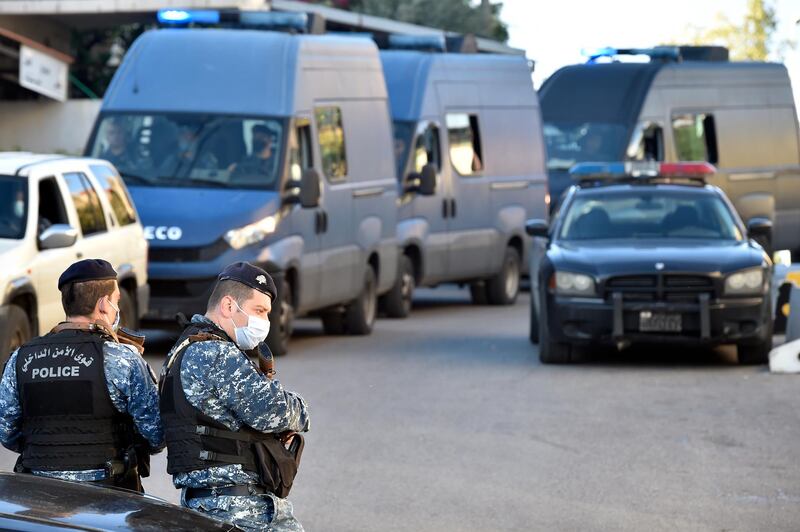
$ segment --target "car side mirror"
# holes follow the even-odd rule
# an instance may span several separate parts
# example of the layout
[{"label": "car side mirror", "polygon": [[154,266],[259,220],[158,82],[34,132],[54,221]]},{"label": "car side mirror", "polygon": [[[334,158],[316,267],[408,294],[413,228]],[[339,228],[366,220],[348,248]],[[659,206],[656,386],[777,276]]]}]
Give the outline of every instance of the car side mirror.
[{"label": "car side mirror", "polygon": [[747,225],[748,236],[755,238],[756,237],[770,237],[772,233],[773,225],[772,221],[764,217],[755,217],[748,220]]},{"label": "car side mirror", "polygon": [[532,219],[527,221],[525,229],[527,234],[533,237],[549,238],[549,226],[546,220],[539,219]]},{"label": "car side mirror", "polygon": [[39,248],[43,250],[48,249],[64,248],[72,246],[76,242],[78,235],[77,230],[71,226],[66,224],[54,224],[45,229],[39,236]]},{"label": "car side mirror", "polygon": [[299,197],[300,201],[300,205],[304,208],[313,208],[318,206],[319,204],[321,194],[320,183],[320,178],[318,172],[312,168],[308,168],[303,171],[301,179],[301,184]]},{"label": "car side mirror", "polygon": [[420,176],[420,182],[418,190],[419,194],[429,196],[435,194],[436,184],[436,174],[437,174],[435,166],[431,164],[426,164],[422,169]]}]

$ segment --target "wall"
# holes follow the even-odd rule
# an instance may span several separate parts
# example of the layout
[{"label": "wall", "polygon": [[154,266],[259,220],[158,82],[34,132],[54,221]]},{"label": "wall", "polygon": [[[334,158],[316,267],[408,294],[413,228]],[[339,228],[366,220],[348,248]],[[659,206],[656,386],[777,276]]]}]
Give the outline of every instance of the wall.
[{"label": "wall", "polygon": [[14,151],[19,150],[48,153],[82,154],[101,104],[101,100],[81,100],[68,100],[64,103],[53,101],[0,101],[0,151]]}]

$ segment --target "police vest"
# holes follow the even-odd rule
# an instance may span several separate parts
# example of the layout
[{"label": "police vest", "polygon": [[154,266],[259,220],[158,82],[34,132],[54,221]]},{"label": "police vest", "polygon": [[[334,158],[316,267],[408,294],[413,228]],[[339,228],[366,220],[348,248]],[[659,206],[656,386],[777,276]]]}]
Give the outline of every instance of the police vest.
[{"label": "police vest", "polygon": [[19,349],[16,360],[17,385],[22,411],[22,465],[25,469],[47,471],[64,471],[108,468],[110,464],[119,461],[133,440],[133,422],[131,417],[116,410],[109,395],[105,377],[103,346],[105,339],[101,334],[78,330],[64,330],[35,339]]},{"label": "police vest", "polygon": [[252,444],[265,441],[276,442],[276,434],[268,434],[256,431],[244,425],[237,431],[233,431],[191,405],[186,398],[183,390],[180,369],[183,357],[188,347],[195,342],[212,340],[229,342],[230,338],[221,329],[205,324],[190,324],[179,339],[173,353],[164,366],[160,380],[160,408],[168,452],[167,471],[171,475],[213,467],[239,464],[245,470],[257,473],[261,470],[260,460],[254,451]]}]

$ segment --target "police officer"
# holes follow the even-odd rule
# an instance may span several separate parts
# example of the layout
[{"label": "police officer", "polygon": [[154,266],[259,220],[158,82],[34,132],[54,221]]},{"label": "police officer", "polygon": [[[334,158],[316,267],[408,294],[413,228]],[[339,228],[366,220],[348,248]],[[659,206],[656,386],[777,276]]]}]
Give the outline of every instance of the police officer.
[{"label": "police officer", "polygon": [[[304,530],[293,514],[292,504],[285,498],[287,491],[274,482],[275,464],[270,458],[286,452],[280,439],[280,433],[307,431],[309,426],[308,408],[302,397],[286,390],[258,366],[258,351],[269,332],[268,316],[277,295],[273,280],[265,271],[248,263],[239,262],[230,265],[221,273],[208,302],[206,314],[194,316],[169,354],[161,373],[161,409],[168,449],[168,473],[172,474],[175,487],[183,488],[181,500],[183,505],[246,530]],[[292,478],[283,477],[283,484],[291,484]],[[286,472],[284,462],[279,469]]]},{"label": "police officer", "polygon": [[119,304],[120,294],[115,269],[105,260],[89,259],[74,263],[60,276],[58,283],[66,318],[49,333],[26,343],[13,353],[6,364],[0,384],[0,442],[7,448],[21,454],[16,467],[17,471],[66,480],[113,485],[141,491],[140,462],[164,447],[163,430],[158,411],[158,396],[154,377],[135,342],[121,343],[116,331],[120,320]]}]

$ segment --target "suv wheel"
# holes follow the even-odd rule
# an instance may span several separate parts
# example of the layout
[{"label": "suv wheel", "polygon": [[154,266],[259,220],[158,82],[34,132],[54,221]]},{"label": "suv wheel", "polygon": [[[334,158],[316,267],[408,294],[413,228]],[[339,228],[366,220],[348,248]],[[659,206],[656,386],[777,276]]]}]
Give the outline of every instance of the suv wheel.
[{"label": "suv wheel", "polygon": [[551,340],[546,325],[546,320],[538,320],[539,330],[539,355],[540,361],[544,364],[564,364],[571,362],[571,347],[569,344],[557,342]]},{"label": "suv wheel", "polygon": [[377,285],[375,272],[371,266],[367,266],[362,291],[358,298],[346,307],[344,316],[346,329],[349,334],[356,335],[367,335],[371,333],[374,323],[377,311]]},{"label": "suv wheel", "polygon": [[536,309],[534,303],[534,298],[537,295],[531,290],[530,315],[530,321],[529,336],[530,342],[535,345],[540,343],[540,336],[538,316],[536,314]]},{"label": "suv wheel", "polygon": [[288,353],[288,346],[293,331],[294,311],[292,303],[292,292],[290,284],[284,279],[281,284],[279,291],[279,297],[280,305],[277,312],[272,314],[270,317],[271,324],[270,329],[270,333],[267,339],[267,344],[274,356],[282,356]]},{"label": "suv wheel", "polygon": [[118,306],[120,313],[120,327],[135,331],[139,328],[139,318],[135,301],[128,290],[124,288],[120,288],[120,298]]},{"label": "suv wheel", "polygon": [[486,284],[488,302],[493,305],[510,305],[515,302],[519,291],[521,272],[520,257],[516,249],[512,247],[508,247],[505,251],[502,267],[500,272],[488,280]]},{"label": "suv wheel", "polygon": [[17,305],[11,304],[8,311],[8,336],[7,345],[3,346],[0,352],[0,363],[4,364],[12,352],[19,348],[23,344],[32,338],[32,333],[30,321],[25,310]]},{"label": "suv wheel", "polygon": [[413,294],[415,287],[415,280],[413,263],[410,257],[403,255],[400,260],[398,276],[391,290],[382,298],[383,307],[388,317],[395,318],[405,318],[411,313]]},{"label": "suv wheel", "polygon": [[757,343],[751,344],[737,344],[737,357],[740,365],[759,365],[768,363],[769,359],[769,354],[772,348],[773,327],[771,318],[764,338]]}]

